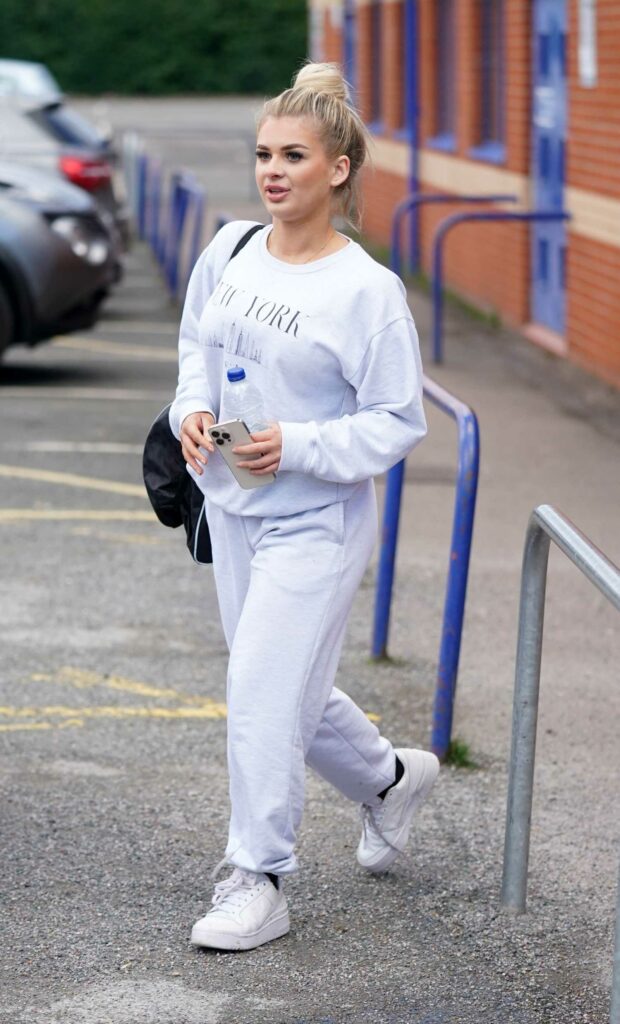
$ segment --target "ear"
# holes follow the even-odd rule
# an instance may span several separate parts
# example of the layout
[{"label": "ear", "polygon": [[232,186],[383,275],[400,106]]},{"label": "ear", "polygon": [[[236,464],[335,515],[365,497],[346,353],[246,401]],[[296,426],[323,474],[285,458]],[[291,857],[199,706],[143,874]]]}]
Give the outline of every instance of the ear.
[{"label": "ear", "polygon": [[340,155],[333,164],[333,170],[330,184],[334,187],[342,185],[348,177],[350,172],[350,161],[349,157],[345,155]]}]

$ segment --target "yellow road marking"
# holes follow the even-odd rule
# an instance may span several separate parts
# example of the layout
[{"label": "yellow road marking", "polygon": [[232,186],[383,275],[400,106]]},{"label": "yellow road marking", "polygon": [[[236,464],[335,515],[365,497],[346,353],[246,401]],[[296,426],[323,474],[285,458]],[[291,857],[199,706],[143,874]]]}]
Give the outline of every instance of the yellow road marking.
[{"label": "yellow road marking", "polygon": [[[10,718],[60,717],[70,719],[61,725],[84,725],[84,719],[122,718],[144,718],[181,720],[188,719],[224,719],[227,715],[226,705],[215,702],[203,706],[170,708],[131,706],[94,706],[78,708],[59,705],[22,707],[0,706],[0,716]],[[48,723],[44,722],[25,725],[20,728],[45,728],[57,726],[57,723]],[[21,726],[0,725],[0,730],[6,731],[12,728],[17,729]],[[368,718],[374,721],[380,720],[380,716],[367,714]]]},{"label": "yellow road marking", "polygon": [[72,685],[80,690],[99,686],[117,691],[148,697],[179,700],[185,703],[203,706],[211,706],[215,704],[212,698],[185,694],[173,688],[164,688],[118,675],[107,676],[93,671],[76,668],[69,666],[63,666],[53,674],[41,673],[36,673],[31,676],[31,681]]},{"label": "yellow road marking", "polygon": [[[224,719],[227,715],[226,704],[207,697],[185,694],[172,687],[161,687],[117,675],[106,676],[100,673],[64,665],[54,673],[35,673],[30,678],[30,682],[69,685],[81,690],[97,687],[147,698],[170,699],[181,702],[181,706],[174,707],[101,705],[76,708],[63,705],[28,706],[24,707],[0,706],[0,717],[12,719],[30,719],[47,718],[53,721],[0,724],[0,731],[67,727],[71,725],[82,726],[87,719],[128,718],[181,720]],[[371,721],[378,722],[382,717],[370,711],[367,716]]]},{"label": "yellow road marking", "polygon": [[[100,687],[122,693],[130,693],[136,696],[179,701],[181,706],[173,708],[141,707],[112,707],[108,706],[81,708],[71,708],[61,705],[21,708],[5,707],[0,709],[0,716],[6,718],[58,718],[67,720],[44,724],[40,727],[64,727],[70,724],[83,725],[85,719],[117,718],[186,719],[222,719],[226,717],[226,703],[208,697],[182,692],[172,687],[157,686],[124,676],[107,676],[84,669],[77,669],[71,666],[64,666],[52,673],[34,673],[30,678],[31,682],[74,686],[78,690]],[[365,716],[372,722],[381,722],[381,716],[368,711]],[[0,725],[0,732],[12,727]]]},{"label": "yellow road marking", "polygon": [[69,338],[62,338],[54,341],[54,347],[106,354],[128,359],[144,359],[174,363],[178,363],[178,353],[177,349],[143,345],[126,345],[121,342],[109,341],[101,339],[92,339],[73,336]]},{"label": "yellow road marking", "polygon": [[226,705],[213,702],[211,704],[195,707],[162,708],[158,707],[128,706],[69,707],[60,705],[53,705],[37,707],[22,707],[0,706],[0,716],[14,718],[60,717],[77,719],[88,718],[133,718],[186,719],[220,719],[226,717]]},{"label": "yellow road marking", "polygon": [[64,722],[57,723],[49,722],[44,722],[0,724],[0,732],[35,730],[42,730],[56,728],[79,727],[84,726],[84,720],[75,718],[77,719],[70,719]]},{"label": "yellow road marking", "polygon": [[60,521],[83,520],[103,522],[111,522],[115,521],[124,522],[143,522],[156,523],[157,519],[152,511],[119,510],[73,510],[16,508],[14,509],[0,509],[0,523],[18,523],[22,521]]},{"label": "yellow road marking", "polygon": [[0,464],[0,477],[31,480],[72,487],[82,488],[138,497],[145,499],[147,496],[143,485],[137,485],[68,473]]},{"label": "yellow road marking", "polygon": [[0,731],[4,732],[9,731],[38,730],[50,729],[55,727],[54,723],[44,722],[39,723],[9,724],[0,724]]}]

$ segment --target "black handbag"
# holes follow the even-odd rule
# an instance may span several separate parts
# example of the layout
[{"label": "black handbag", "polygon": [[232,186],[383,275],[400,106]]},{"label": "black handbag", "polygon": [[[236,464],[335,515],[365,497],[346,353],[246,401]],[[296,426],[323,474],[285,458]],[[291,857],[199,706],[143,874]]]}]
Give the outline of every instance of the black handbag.
[{"label": "black handbag", "polygon": [[187,470],[180,443],[171,430],[169,422],[170,404],[159,413],[148,433],[143,452],[143,478],[149,499],[159,521],[166,526],[174,528],[184,525],[187,538],[187,546],[194,560],[201,564],[212,563],[211,542],[204,507],[204,496]]},{"label": "black handbag", "polygon": [[[162,524],[172,528],[184,526],[187,539],[187,546],[194,560],[200,564],[212,563],[212,549],[205,509],[204,495],[187,471],[179,440],[174,436],[169,423],[170,403],[160,412],[148,432],[143,451],[143,477],[146,490],[155,514]],[[254,234],[265,225],[259,224],[249,229],[238,242],[230,258],[234,258]]]}]

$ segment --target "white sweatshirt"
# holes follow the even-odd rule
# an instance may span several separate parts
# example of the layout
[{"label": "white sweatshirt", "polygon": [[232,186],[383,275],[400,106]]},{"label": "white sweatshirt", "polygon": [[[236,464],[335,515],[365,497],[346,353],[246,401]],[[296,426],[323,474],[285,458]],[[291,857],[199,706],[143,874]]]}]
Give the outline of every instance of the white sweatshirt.
[{"label": "white sweatshirt", "polygon": [[422,372],[417,334],[401,280],[352,241],[336,253],[306,264],[290,264],[272,257],[266,244],[271,225],[256,233],[232,262],[232,250],[253,222],[237,221],[223,227],[199,258],[191,276],[181,322],[179,344],[179,383],[170,414],[170,426],[178,439],[183,418],[196,411],[210,411],[222,422],[228,418],[222,396],[227,370],[240,365],[262,394],[266,421],[279,421],[283,441],[281,462],[275,483],[248,491],[241,488],[216,450],[201,475],[189,470],[209,500],[234,515],[285,516],[347,499],[360,482],[382,473],[404,457],[426,435],[426,425],[422,403]]}]

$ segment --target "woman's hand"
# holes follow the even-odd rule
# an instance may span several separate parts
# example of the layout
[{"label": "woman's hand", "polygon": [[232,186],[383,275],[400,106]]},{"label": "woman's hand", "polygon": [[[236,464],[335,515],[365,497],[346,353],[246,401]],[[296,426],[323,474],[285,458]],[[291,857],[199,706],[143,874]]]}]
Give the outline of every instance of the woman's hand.
[{"label": "woman's hand", "polygon": [[[237,465],[241,468],[247,468],[255,475],[263,475],[276,472],[279,466],[282,452],[282,434],[278,422],[273,422],[265,429],[251,433],[253,444],[239,445],[232,449],[234,453],[243,456],[252,456],[251,460],[238,462]],[[259,458],[253,458],[258,454]]]},{"label": "woman's hand", "polygon": [[200,476],[203,472],[203,466],[208,462],[208,456],[199,449],[204,449],[211,454],[214,450],[214,445],[206,429],[215,423],[215,419],[211,413],[205,411],[190,414],[184,419],[181,426],[180,437],[182,448],[182,453],[185,460]]}]

